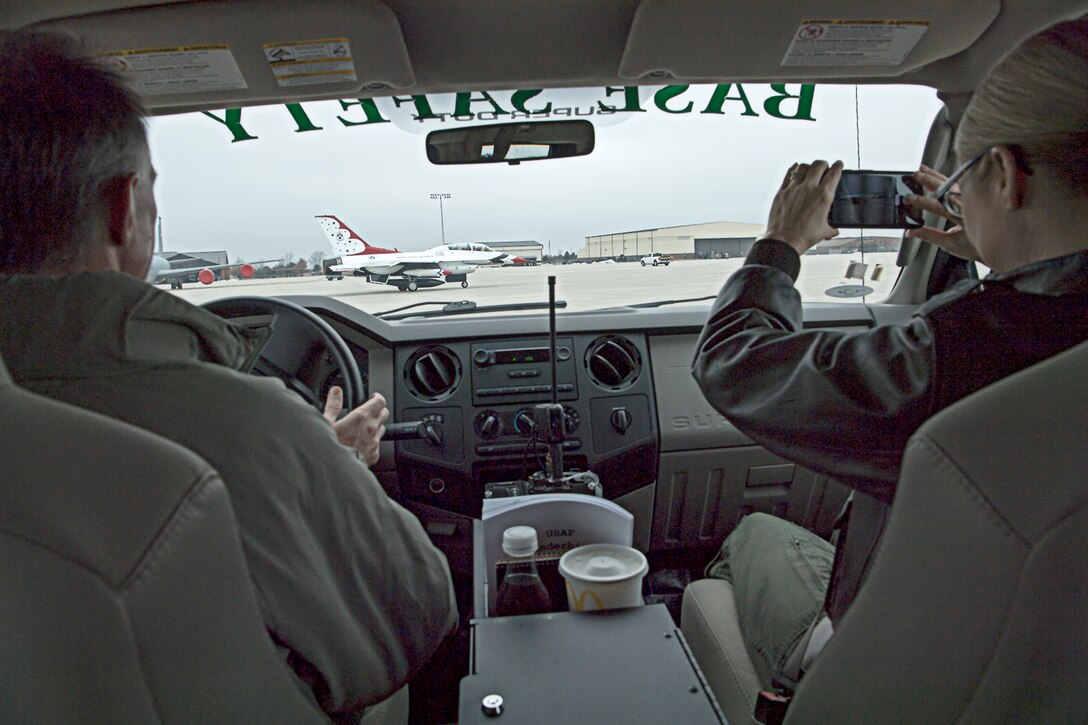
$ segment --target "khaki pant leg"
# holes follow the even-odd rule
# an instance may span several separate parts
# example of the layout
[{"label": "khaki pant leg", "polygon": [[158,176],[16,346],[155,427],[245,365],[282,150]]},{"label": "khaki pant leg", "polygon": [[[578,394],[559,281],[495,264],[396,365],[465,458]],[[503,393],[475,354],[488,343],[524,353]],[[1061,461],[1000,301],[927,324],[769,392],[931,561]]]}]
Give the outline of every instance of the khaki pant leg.
[{"label": "khaki pant leg", "polygon": [[834,547],[825,540],[798,526],[782,519],[761,513],[747,515],[725,541],[718,556],[707,568],[707,576],[732,582],[741,632],[763,686],[769,687],[773,676],[784,664],[822,607],[834,557]]}]

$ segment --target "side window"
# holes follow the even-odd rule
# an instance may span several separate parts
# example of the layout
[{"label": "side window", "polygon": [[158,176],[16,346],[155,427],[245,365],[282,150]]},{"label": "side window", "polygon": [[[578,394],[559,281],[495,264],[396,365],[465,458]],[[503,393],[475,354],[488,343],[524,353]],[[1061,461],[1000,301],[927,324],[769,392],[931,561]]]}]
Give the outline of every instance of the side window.
[{"label": "side window", "polygon": [[929,278],[926,297],[928,299],[949,289],[959,282],[968,279],[979,279],[979,273],[975,263],[953,256],[942,250],[938,250]]}]

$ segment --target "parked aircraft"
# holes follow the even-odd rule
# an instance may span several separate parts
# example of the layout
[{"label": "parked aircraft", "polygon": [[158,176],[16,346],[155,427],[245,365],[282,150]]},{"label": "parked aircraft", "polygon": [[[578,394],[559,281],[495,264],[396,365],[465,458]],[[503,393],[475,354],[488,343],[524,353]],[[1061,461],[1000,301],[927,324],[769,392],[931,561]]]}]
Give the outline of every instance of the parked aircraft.
[{"label": "parked aircraft", "polygon": [[478,266],[499,265],[509,256],[480,243],[460,243],[441,245],[419,252],[408,252],[372,246],[336,217],[331,215],[315,216],[340,259],[326,265],[327,271],[339,275],[348,274],[365,277],[368,282],[394,286],[403,291],[414,291],[421,287],[431,287],[453,282],[460,282],[462,287],[468,287],[467,275],[475,271]]},{"label": "parked aircraft", "polygon": [[535,259],[528,259],[518,256],[513,256],[503,260],[502,263],[503,266],[535,266],[537,263]]},{"label": "parked aircraft", "polygon": [[185,279],[195,275],[198,281],[205,285],[211,285],[216,279],[214,272],[221,269],[237,268],[240,276],[247,279],[253,277],[255,270],[254,264],[270,263],[280,260],[264,260],[250,263],[214,265],[172,269],[169,261],[163,256],[156,254],[152,259],[148,274],[148,282],[154,284],[169,282],[171,289],[181,289]]}]

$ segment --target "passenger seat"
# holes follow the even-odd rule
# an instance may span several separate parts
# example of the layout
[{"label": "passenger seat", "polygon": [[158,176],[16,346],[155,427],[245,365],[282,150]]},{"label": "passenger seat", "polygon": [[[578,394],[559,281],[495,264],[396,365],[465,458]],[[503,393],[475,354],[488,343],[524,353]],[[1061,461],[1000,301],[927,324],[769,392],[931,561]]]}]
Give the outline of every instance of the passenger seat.
[{"label": "passenger seat", "polygon": [[243,557],[229,497],[217,473],[192,453],[144,430],[16,388],[0,359],[0,572],[0,640],[3,644],[0,706],[4,722],[227,723],[254,722],[328,722],[308,691],[292,673],[267,634]]},{"label": "passenger seat", "polygon": [[[805,676],[787,712],[786,723],[924,723],[1073,722],[1088,718],[1088,622],[1088,346],[1084,344],[973,394],[926,422],[909,442],[889,523],[865,584],[818,659]],[[693,583],[684,596],[682,630],[731,723],[751,722],[758,681],[739,633],[728,583],[710,580]]]}]

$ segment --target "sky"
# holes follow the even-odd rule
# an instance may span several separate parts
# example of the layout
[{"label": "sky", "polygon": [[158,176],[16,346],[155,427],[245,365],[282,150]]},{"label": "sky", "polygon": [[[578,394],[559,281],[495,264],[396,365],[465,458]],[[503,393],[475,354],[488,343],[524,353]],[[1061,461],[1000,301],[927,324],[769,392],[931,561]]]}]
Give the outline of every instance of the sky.
[{"label": "sky", "polygon": [[[492,104],[479,98],[469,106],[484,120],[413,120],[414,105],[376,98],[374,108],[386,122],[363,123],[366,110],[353,101],[302,103],[302,122],[283,105],[241,109],[240,125],[253,140],[236,141],[228,126],[201,113],[158,117],[150,120],[152,157],[160,176],[155,189],[167,251],[227,250],[231,259],[309,258],[315,251],[334,256],[313,216],[335,214],[371,244],[408,251],[428,248],[446,242],[536,240],[557,254],[582,248],[585,236],[714,221],[764,223],[773,194],[791,162],[841,158],[848,169],[909,170],[917,167],[931,120],[941,105],[932,89],[913,86],[814,86],[811,99],[810,119],[778,118],[768,112],[768,100],[781,94],[766,84],[743,84],[745,104],[734,86],[717,114],[713,101],[714,86],[693,86],[658,106],[655,87],[635,90],[641,111],[586,115],[596,126],[596,149],[586,157],[528,162],[519,165],[433,166],[425,159],[425,133],[475,123],[510,121],[509,115],[491,118]],[[568,108],[588,113],[602,104],[624,107],[625,97],[596,88],[571,91],[545,91],[524,102],[529,111],[552,105],[551,120]],[[435,115],[454,111],[453,95],[426,97]],[[510,92],[491,94],[502,111],[514,110]],[[778,110],[781,116],[796,115],[800,103],[787,98]],[[441,204],[429,197],[437,192],[452,195]],[[801,87],[790,83],[784,90],[795,96]]]}]

